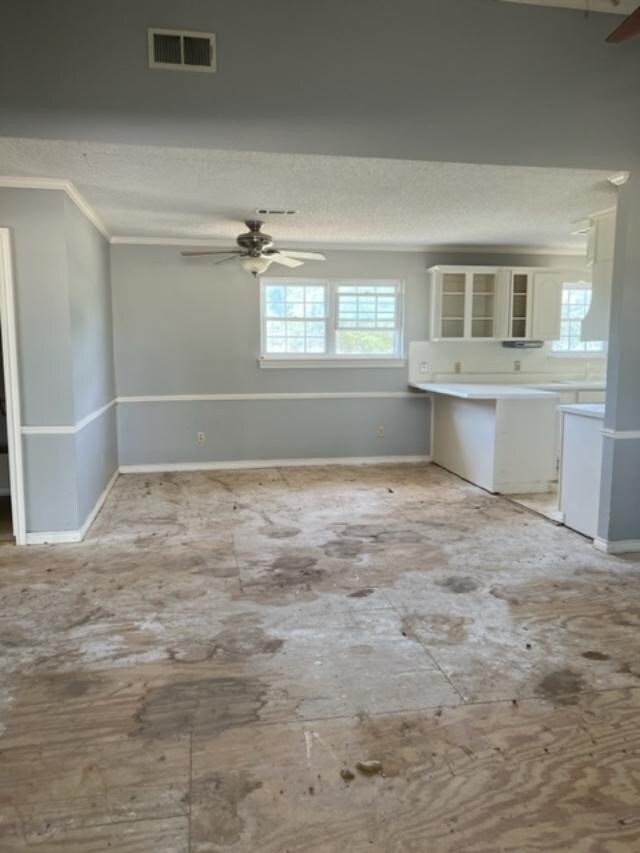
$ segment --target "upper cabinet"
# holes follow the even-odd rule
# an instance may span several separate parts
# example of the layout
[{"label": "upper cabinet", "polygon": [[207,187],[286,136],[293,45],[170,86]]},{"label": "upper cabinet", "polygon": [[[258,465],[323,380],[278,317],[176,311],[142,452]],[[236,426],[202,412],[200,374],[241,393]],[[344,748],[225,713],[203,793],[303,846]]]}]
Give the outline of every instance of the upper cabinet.
[{"label": "upper cabinet", "polygon": [[561,338],[562,289],[566,276],[561,273],[550,271],[535,271],[532,276],[531,327],[530,337],[534,340],[553,341]]},{"label": "upper cabinet", "polygon": [[522,268],[505,269],[489,267],[443,267],[431,268],[431,340],[555,340],[560,337],[560,323],[563,276],[561,272],[546,270]]},{"label": "upper cabinet", "polygon": [[436,267],[431,270],[432,284],[431,338],[437,340],[494,339],[497,331],[496,327],[499,284],[498,270],[491,268],[451,267]]}]

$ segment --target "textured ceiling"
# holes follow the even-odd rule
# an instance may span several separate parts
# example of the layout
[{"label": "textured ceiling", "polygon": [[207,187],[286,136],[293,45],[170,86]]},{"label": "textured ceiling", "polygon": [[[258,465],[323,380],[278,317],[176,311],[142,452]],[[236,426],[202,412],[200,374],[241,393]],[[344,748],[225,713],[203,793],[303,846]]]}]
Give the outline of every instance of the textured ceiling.
[{"label": "textured ceiling", "polygon": [[585,238],[572,236],[572,222],[615,204],[615,192],[607,181],[607,172],[387,160],[377,159],[190,149],[0,138],[0,175],[70,179],[95,209],[113,236],[173,238],[227,244],[243,229],[242,220],[255,216],[256,207],[292,208],[300,212],[294,217],[267,219],[270,232],[280,245],[368,245],[380,247],[490,246],[549,249],[581,249]]}]

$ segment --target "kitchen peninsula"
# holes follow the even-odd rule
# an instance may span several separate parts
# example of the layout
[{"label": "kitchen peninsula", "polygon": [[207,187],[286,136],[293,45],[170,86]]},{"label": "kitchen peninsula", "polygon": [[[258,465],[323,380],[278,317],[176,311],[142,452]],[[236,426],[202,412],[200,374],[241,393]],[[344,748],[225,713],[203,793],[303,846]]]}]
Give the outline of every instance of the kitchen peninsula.
[{"label": "kitchen peninsula", "polygon": [[504,494],[541,493],[549,491],[551,482],[556,479],[555,425],[559,394],[554,392],[504,384],[412,383],[411,388],[432,395],[432,458],[435,463],[465,479],[491,492]]}]

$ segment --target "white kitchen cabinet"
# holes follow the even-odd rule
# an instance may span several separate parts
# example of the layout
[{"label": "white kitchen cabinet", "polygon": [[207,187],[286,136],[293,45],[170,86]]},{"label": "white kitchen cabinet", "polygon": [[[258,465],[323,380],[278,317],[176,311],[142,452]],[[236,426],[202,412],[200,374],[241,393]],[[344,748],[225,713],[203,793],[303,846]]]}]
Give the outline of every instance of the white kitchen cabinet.
[{"label": "white kitchen cabinet", "polygon": [[504,301],[504,284],[497,268],[483,267],[436,267],[431,269],[431,340],[494,340],[500,336],[500,328],[501,312]]},{"label": "white kitchen cabinet", "polygon": [[533,300],[532,289],[532,274],[526,270],[509,270],[508,275],[509,279],[507,292],[508,296],[507,315],[508,321],[506,333],[506,339],[526,339],[531,338],[531,309]]},{"label": "white kitchen cabinet", "polygon": [[547,493],[556,475],[554,426],[559,395],[555,393],[506,385],[427,383],[416,383],[412,387],[431,394],[433,411],[432,457],[438,465],[494,493],[512,494],[525,493]]},{"label": "white kitchen cabinet", "polygon": [[560,485],[560,508],[563,514],[565,525],[590,537],[597,536],[603,444],[602,431],[604,415],[604,404],[578,404],[561,406],[563,417],[563,437]]},{"label": "white kitchen cabinet", "polygon": [[560,320],[562,289],[565,277],[561,272],[520,268],[464,267],[435,267],[430,270],[431,278],[431,339],[435,341],[450,340],[557,340],[560,336]]},{"label": "white kitchen cabinet", "polygon": [[560,339],[561,333],[561,318],[562,290],[566,275],[558,272],[543,271],[533,273],[532,278],[533,292],[531,326],[531,338],[535,340],[551,341]]}]

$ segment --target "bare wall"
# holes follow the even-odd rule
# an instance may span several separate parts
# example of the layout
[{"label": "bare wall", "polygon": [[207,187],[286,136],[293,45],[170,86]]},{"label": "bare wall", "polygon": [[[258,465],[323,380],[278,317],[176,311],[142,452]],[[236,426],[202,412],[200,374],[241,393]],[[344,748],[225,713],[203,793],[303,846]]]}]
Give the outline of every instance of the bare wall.
[{"label": "bare wall", "polygon": [[[640,52],[637,40],[614,46],[605,44],[605,36],[621,21],[619,16],[480,0],[324,0],[315,3],[291,0],[209,0],[108,0],[4,0],[0,44],[0,131],[3,135],[84,139],[272,151],[549,166],[625,168],[640,164]],[[149,26],[215,31],[218,37],[219,69],[216,75],[155,72],[147,68],[146,31]]]}]

